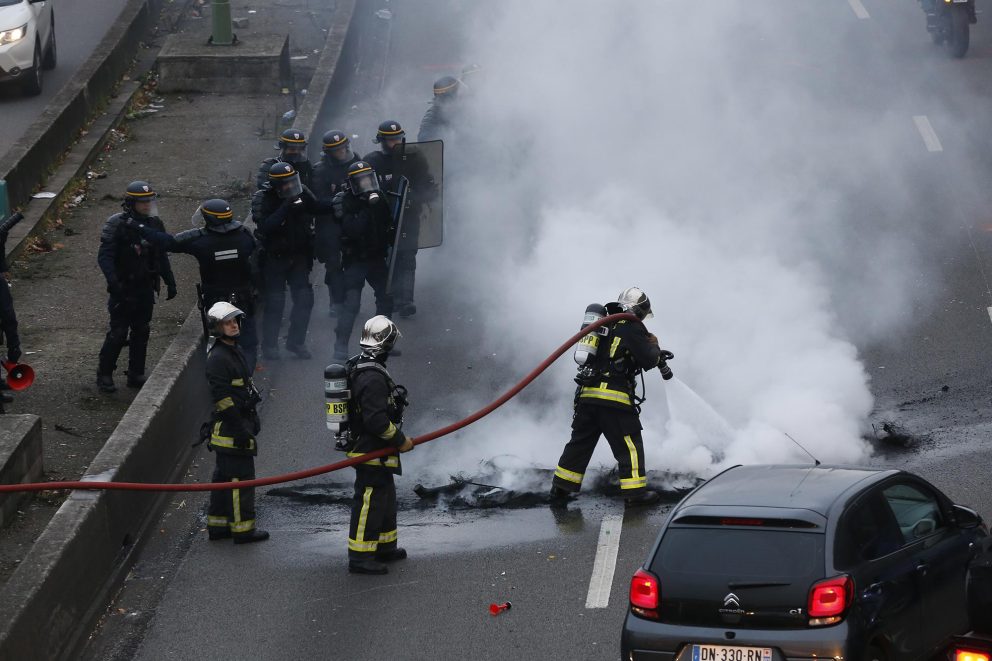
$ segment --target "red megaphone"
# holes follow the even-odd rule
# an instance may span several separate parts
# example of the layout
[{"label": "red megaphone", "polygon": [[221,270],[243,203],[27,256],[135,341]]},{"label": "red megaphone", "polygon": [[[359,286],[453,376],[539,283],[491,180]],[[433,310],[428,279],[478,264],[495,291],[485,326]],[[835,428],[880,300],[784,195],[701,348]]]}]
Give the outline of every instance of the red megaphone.
[{"label": "red megaphone", "polygon": [[35,378],[35,372],[28,364],[17,364],[11,361],[2,361],[3,368],[8,372],[6,381],[11,390],[18,391],[24,390],[31,386]]}]

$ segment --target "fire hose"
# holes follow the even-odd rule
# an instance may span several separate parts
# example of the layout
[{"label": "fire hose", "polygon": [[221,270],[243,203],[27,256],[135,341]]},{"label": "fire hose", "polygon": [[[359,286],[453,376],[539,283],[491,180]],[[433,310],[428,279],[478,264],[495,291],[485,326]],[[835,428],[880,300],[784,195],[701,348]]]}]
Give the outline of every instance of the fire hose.
[{"label": "fire hose", "polygon": [[[0,484],[0,493],[69,489],[74,490],[115,490],[181,492],[213,491],[259,487],[294,481],[339,470],[398,452],[397,448],[385,448],[330,464],[275,476],[232,482],[204,483],[189,484],[92,481],[87,480],[13,484]],[[450,434],[470,425],[493,412],[518,394],[583,337],[602,326],[621,320],[637,321],[637,317],[628,313],[619,313],[607,316],[585,326],[567,340],[526,376],[497,399],[481,409],[463,419],[424,435],[411,439],[414,445],[419,445]]]}]

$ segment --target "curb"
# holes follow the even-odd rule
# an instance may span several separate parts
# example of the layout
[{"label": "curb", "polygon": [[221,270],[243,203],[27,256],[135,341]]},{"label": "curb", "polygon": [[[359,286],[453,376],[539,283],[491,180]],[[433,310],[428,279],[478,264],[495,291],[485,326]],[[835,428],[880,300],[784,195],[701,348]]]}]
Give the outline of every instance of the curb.
[{"label": "curb", "polygon": [[[169,494],[112,491],[108,492],[75,492],[63,503],[26,558],[0,592],[0,658],[52,660],[72,658],[86,641],[86,636],[126,576],[149,526],[153,524]],[[174,481],[182,476],[194,453],[188,440],[196,437],[200,422],[209,412],[209,395],[203,374],[205,366],[199,310],[193,310],[82,480],[97,481]],[[315,91],[306,97],[298,124],[310,134],[333,81],[355,13],[357,0],[339,0],[311,86]],[[129,7],[156,1],[132,0]]]}]

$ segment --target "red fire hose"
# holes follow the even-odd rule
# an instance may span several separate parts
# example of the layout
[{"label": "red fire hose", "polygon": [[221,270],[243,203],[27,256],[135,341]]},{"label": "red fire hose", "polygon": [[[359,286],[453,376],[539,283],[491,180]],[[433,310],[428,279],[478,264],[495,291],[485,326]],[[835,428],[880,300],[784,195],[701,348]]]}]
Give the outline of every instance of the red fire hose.
[{"label": "red fire hose", "polygon": [[[121,490],[182,492],[211,491],[257,487],[293,481],[335,471],[374,459],[397,453],[396,448],[386,448],[326,465],[276,476],[233,482],[186,484],[166,484],[122,482],[72,481],[14,484],[0,484],[0,493],[64,489],[85,490]],[[412,438],[413,445],[425,443],[459,430],[490,414],[519,393],[571,347],[588,333],[602,326],[623,319],[637,321],[636,317],[626,312],[607,316],[585,327],[567,340],[547,358],[513,387],[487,406],[459,421],[419,437]]]}]

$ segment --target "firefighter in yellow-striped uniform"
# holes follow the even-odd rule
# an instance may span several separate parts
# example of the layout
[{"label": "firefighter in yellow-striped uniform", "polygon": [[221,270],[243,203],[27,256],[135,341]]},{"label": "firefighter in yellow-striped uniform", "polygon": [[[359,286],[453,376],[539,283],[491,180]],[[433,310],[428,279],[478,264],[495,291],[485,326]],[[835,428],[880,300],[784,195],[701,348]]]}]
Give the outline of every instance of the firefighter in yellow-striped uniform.
[{"label": "firefighter in yellow-striped uniform", "polygon": [[[260,432],[260,424],[256,409],[260,397],[253,383],[246,359],[238,346],[240,327],[244,312],[228,302],[220,301],[209,308],[207,315],[208,325],[216,340],[207,357],[207,377],[214,409],[210,424],[208,448],[215,454],[216,462],[212,482],[233,482],[255,479],[254,457],[257,453],[256,435]],[[250,543],[269,539],[269,532],[255,528],[255,488],[236,489],[212,491],[208,512],[208,534],[210,540],[233,539],[236,544]]]},{"label": "firefighter in yellow-striped uniform", "polygon": [[[405,389],[395,384],[384,365],[400,333],[396,325],[386,316],[378,315],[366,321],[360,341],[362,353],[347,362],[351,392],[349,403],[349,423],[354,444],[347,454],[352,457],[386,448],[407,452],[414,447],[412,441],[401,431],[403,410],[406,404]],[[348,544],[349,572],[366,574],[387,574],[388,569],[385,563],[406,559],[407,552],[398,546],[397,527],[397,506],[394,476],[402,473],[398,455],[391,454],[356,465],[355,491],[350,523]]]},{"label": "firefighter in yellow-striped uniform", "polygon": [[641,321],[622,320],[608,326],[608,334],[600,338],[599,348],[590,371],[580,379],[575,401],[571,438],[565,447],[556,468],[551,489],[552,505],[565,505],[570,495],[579,491],[588,465],[600,436],[604,434],[619,465],[620,487],[628,505],[650,505],[661,499],[658,493],[648,490],[638,401],[635,397],[635,380],[640,373],[659,366],[662,362],[662,351],[655,336],[648,332],[642,321],[652,316],[649,299],[642,290],[632,287],[623,291],[615,304],[607,304],[610,313],[623,311],[633,314]]}]

